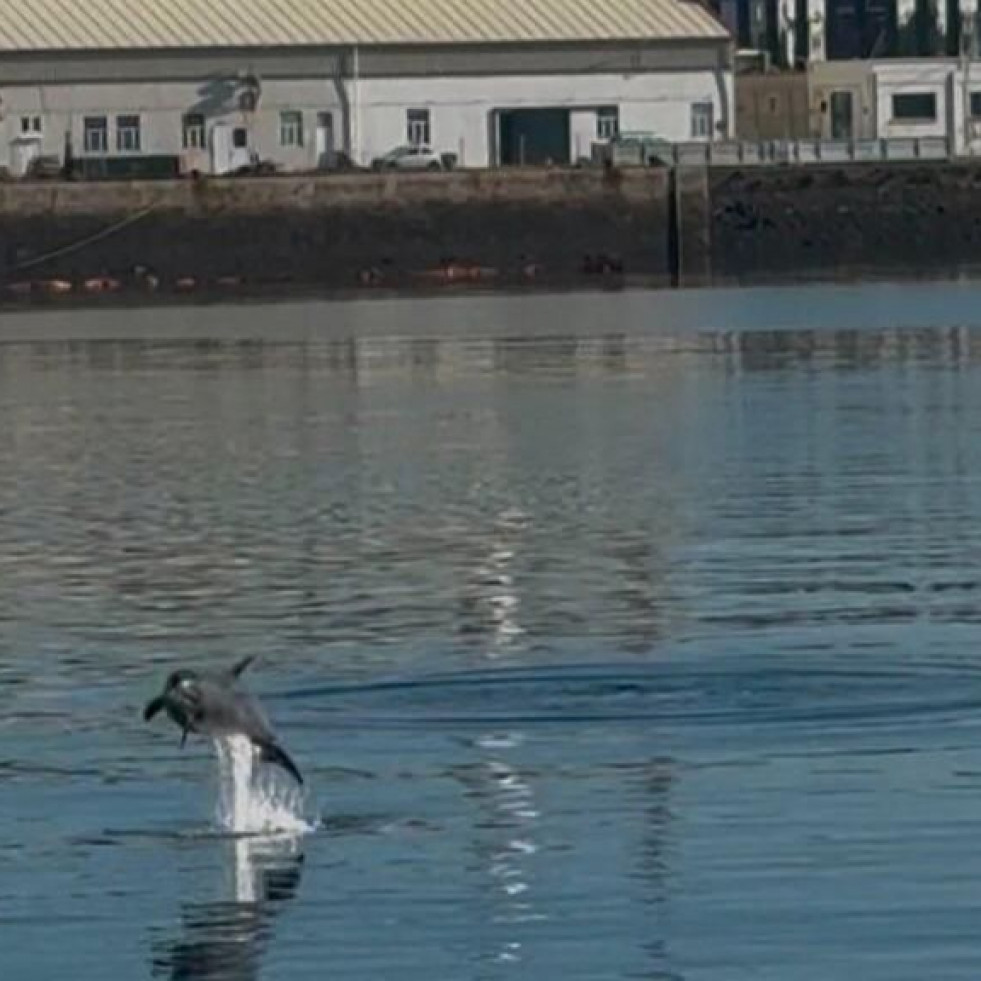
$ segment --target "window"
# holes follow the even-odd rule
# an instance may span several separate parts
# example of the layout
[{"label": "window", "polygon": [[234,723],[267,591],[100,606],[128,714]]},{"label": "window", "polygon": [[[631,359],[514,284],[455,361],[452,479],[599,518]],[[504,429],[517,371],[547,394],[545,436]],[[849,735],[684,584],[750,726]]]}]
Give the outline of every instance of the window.
[{"label": "window", "polygon": [[139,115],[118,115],[116,119],[116,149],[121,153],[138,153],[141,149],[141,121]]},{"label": "window", "polygon": [[92,154],[104,154],[108,152],[108,125],[106,116],[84,117],[83,124],[83,144],[84,152]]},{"label": "window", "polygon": [[285,111],[280,114],[280,144],[285,147],[303,147],[303,119],[301,111]]},{"label": "window", "polygon": [[981,92],[972,92],[970,95],[970,116],[976,119],[981,117]]},{"label": "window", "polygon": [[248,132],[246,128],[242,127],[237,127],[233,129],[232,136],[232,146],[236,149],[246,149],[248,146]]},{"label": "window", "polygon": [[597,110],[596,125],[596,131],[597,139],[602,140],[610,140],[616,137],[619,131],[619,111],[617,106],[611,107],[603,107]]},{"label": "window", "polygon": [[694,103],[691,106],[691,138],[696,139],[710,139],[713,131],[714,113],[714,106],[710,101]]},{"label": "window", "polygon": [[42,121],[39,115],[20,116],[20,128],[21,134],[27,136],[40,135],[42,132]]},{"label": "window", "polygon": [[203,114],[194,113],[183,116],[183,148],[188,149],[204,149],[206,144],[205,119]]},{"label": "window", "polygon": [[934,121],[937,117],[937,97],[935,93],[927,92],[911,93],[894,94],[892,98],[893,120]]},{"label": "window", "polygon": [[412,145],[429,145],[431,141],[430,113],[428,109],[407,109],[407,142]]}]

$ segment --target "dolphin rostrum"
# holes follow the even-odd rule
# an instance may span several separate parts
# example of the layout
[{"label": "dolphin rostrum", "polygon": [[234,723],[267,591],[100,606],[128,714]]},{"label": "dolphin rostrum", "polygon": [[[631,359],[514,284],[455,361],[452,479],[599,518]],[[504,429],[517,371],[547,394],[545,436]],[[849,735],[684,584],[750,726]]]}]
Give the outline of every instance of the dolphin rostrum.
[{"label": "dolphin rostrum", "polygon": [[188,733],[192,732],[215,738],[242,735],[248,738],[264,760],[282,767],[302,785],[303,780],[298,768],[280,745],[255,699],[235,686],[236,681],[254,658],[248,657],[236,663],[231,669],[219,672],[200,672],[188,669],[176,670],[169,675],[162,693],[150,700],[144,710],[144,720],[150,720],[162,709],[182,730],[181,747],[185,744]]}]

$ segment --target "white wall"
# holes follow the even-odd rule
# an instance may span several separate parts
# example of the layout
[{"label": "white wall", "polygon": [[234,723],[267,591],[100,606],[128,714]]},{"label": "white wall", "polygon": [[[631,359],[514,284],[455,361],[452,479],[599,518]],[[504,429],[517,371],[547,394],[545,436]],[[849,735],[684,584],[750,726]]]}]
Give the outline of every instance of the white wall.
[{"label": "white wall", "polygon": [[[588,156],[596,133],[595,110],[601,106],[618,106],[621,130],[649,130],[670,141],[690,141],[692,103],[711,100],[716,122],[727,122],[729,135],[734,121],[732,72],[691,71],[626,75],[614,74],[368,79],[346,83],[353,115],[354,157],[363,164],[406,140],[406,109],[429,108],[435,149],[457,153],[463,166],[485,166],[493,162],[493,110],[526,107],[549,107],[570,109],[572,156]],[[71,133],[74,154],[83,155],[83,117],[104,114],[109,120],[109,154],[115,154],[115,116],[134,113],[141,116],[141,152],[145,154],[182,153],[182,117],[189,112],[205,113],[209,128],[218,121],[234,126],[249,125],[251,145],[262,159],[274,160],[287,169],[300,170],[316,167],[314,131],[318,112],[333,112],[337,149],[343,148],[345,127],[342,94],[332,78],[263,81],[259,110],[248,120],[238,110],[236,83],[222,80],[144,84],[121,83],[4,87],[0,137],[0,164],[10,164],[12,146],[20,137],[20,118],[28,114],[42,116],[41,153],[62,155],[66,131]],[[280,112],[299,109],[303,114],[305,141],[301,149],[280,146]],[[191,155],[190,164],[207,170],[208,154]]]},{"label": "white wall", "polygon": [[[341,100],[334,80],[264,80],[259,110],[250,120],[239,111],[237,97],[240,88],[231,82],[219,80],[149,84],[113,84],[4,87],[3,94],[4,115],[0,123],[0,163],[9,163],[10,144],[20,136],[20,120],[23,115],[41,115],[43,120],[42,153],[62,155],[66,132],[71,132],[74,154],[83,155],[84,116],[105,115],[109,121],[109,155],[115,154],[115,117],[121,114],[138,114],[141,118],[141,153],[146,154],[174,154],[182,152],[182,119],[185,114],[195,112],[206,115],[208,128],[217,123],[249,127],[252,145],[262,159],[275,159],[289,169],[306,169],[316,166],[314,132],[318,111],[334,112],[336,138],[343,136]],[[298,148],[280,147],[280,111],[299,110],[303,113],[304,145]],[[207,153],[195,162],[209,163]]]},{"label": "white wall", "polygon": [[[711,100],[716,121],[724,119],[718,76],[711,71],[693,72],[662,72],[643,75],[514,76],[414,79],[362,79],[358,90],[360,146],[354,148],[356,159],[363,164],[406,140],[406,108],[429,108],[432,142],[436,151],[460,153],[461,166],[485,166],[492,163],[491,127],[493,110],[541,107],[572,109],[572,154],[586,156],[595,134],[595,109],[601,106],[619,106],[621,130],[649,130],[670,141],[691,140],[691,104]],[[722,77],[731,128],[732,104],[732,77],[729,73]]]},{"label": "white wall", "polygon": [[[947,137],[952,125],[951,112],[955,107],[950,99],[956,66],[949,62],[924,60],[919,61],[899,62],[894,64],[876,63],[874,70],[876,98],[876,114],[879,138]],[[893,113],[893,97],[897,94],[908,94],[929,93],[935,95],[937,111],[935,120],[913,120],[895,119]]]}]

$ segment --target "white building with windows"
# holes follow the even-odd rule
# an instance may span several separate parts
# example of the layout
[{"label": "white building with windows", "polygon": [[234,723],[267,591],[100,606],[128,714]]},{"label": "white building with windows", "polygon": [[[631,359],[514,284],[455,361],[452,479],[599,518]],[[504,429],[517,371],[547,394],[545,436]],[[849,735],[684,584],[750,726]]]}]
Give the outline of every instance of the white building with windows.
[{"label": "white building with windows", "polygon": [[642,131],[672,142],[725,139],[733,136],[732,44],[723,27],[696,0],[474,0],[456,5],[427,0],[145,0],[123,8],[109,0],[65,4],[57,0],[0,0],[0,163],[19,175],[40,155],[70,156],[89,173],[150,173],[154,167],[221,173],[266,160],[290,171],[330,166],[341,152],[364,166],[401,143],[429,144],[436,152],[456,154],[460,166],[563,163],[590,156],[592,144],[624,130]]},{"label": "white building with windows", "polygon": [[981,154],[981,62],[963,58],[919,58],[824,63],[812,66],[809,73],[809,86],[815,135],[834,140],[945,140],[951,155],[972,156]]}]

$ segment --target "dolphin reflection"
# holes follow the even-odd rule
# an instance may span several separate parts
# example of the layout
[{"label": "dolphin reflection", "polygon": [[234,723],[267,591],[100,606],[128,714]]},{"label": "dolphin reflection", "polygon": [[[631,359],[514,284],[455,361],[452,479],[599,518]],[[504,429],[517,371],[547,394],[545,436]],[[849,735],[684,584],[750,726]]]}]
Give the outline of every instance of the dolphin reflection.
[{"label": "dolphin reflection", "polygon": [[182,981],[254,981],[259,978],[262,958],[271,936],[274,919],[296,894],[301,880],[304,857],[296,837],[238,837],[233,842],[233,898],[211,902],[185,904],[182,911],[183,932],[174,942],[156,944],[152,956],[153,977],[167,977]]}]

